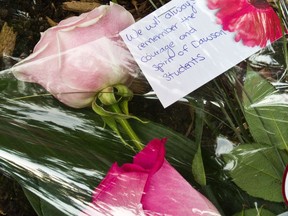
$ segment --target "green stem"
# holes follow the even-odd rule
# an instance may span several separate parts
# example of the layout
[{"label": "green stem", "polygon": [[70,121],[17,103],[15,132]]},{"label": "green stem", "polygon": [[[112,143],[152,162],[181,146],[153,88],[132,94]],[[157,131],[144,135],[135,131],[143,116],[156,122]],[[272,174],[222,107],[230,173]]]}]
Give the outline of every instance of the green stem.
[{"label": "green stem", "polygon": [[[142,144],[140,139],[136,134],[126,119],[120,118],[116,120],[122,127],[127,134],[131,139],[134,144],[139,151],[141,151],[143,148],[143,144]],[[122,113],[120,108],[119,108],[118,104],[115,104],[111,105],[112,110],[116,113]]]},{"label": "green stem", "polygon": [[158,9],[156,5],[154,4],[153,0],[149,0],[150,4],[154,7],[155,10]]},{"label": "green stem", "polygon": [[[230,116],[227,112],[225,108],[221,102],[221,99],[219,103],[220,108],[226,117],[228,122],[229,122],[230,126],[241,143],[244,143],[244,140],[242,138],[240,133],[237,129],[235,125],[230,117]],[[232,115],[235,120],[236,121],[237,121],[237,117],[234,114],[234,110],[230,107],[230,103],[229,102],[226,98],[227,93],[222,91],[221,87],[218,84],[216,80],[214,80],[214,82],[216,86],[220,93],[224,95],[223,99],[225,103],[228,107],[230,110]],[[242,123],[238,123],[239,126]],[[214,97],[218,98],[217,96]],[[214,94],[216,95],[215,92]]]},{"label": "green stem", "polygon": [[224,107],[221,103],[221,101],[219,104],[220,108],[226,117],[231,127],[238,139],[241,143],[245,143],[241,136],[240,132],[237,129],[235,125],[227,112]]},{"label": "green stem", "polygon": [[278,1],[277,4],[277,6],[279,10],[279,16],[281,24],[281,28],[283,37],[282,37],[284,53],[286,68],[286,69],[283,74],[281,78],[280,77],[280,81],[284,78],[286,78],[286,75],[288,71],[287,68],[288,70],[288,55],[287,44],[287,40],[285,36],[285,24],[283,23],[285,18],[283,14],[282,13],[283,9],[282,11],[282,6],[280,5],[280,1]]}]

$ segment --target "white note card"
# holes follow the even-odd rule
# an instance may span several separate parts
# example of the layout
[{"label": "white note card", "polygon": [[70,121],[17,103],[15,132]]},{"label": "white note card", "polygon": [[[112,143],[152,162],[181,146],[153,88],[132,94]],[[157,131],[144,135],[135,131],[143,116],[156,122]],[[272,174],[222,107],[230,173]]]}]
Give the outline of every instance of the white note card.
[{"label": "white note card", "polygon": [[163,106],[166,107],[170,105],[237,64],[259,50],[260,47],[251,48],[243,45],[242,42],[235,42],[233,33],[222,30],[222,26],[216,23],[215,10],[210,10],[207,6],[206,0],[173,0],[119,33],[131,52]]}]

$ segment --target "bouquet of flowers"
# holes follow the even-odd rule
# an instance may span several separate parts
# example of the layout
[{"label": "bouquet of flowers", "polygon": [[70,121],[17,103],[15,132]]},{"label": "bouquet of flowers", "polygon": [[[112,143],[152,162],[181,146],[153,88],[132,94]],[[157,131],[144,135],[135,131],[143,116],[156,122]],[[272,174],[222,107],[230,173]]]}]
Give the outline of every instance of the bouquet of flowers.
[{"label": "bouquet of flowers", "polygon": [[[274,215],[287,214],[286,181],[288,158],[288,122],[287,69],[288,65],[287,28],[287,0],[268,1],[264,0],[206,0],[207,10],[214,11],[216,23],[222,27],[221,31],[233,34],[235,42],[248,47],[259,47],[259,51],[167,108],[163,108],[142,72],[135,59],[120,36],[120,32],[169,1],[115,1],[108,3],[104,1],[91,2],[77,1],[64,2],[51,0],[48,4],[34,0],[31,8],[24,3],[6,3],[7,13],[0,14],[2,27],[0,44],[1,64],[0,84],[1,90],[0,123],[0,171],[16,180],[22,187],[25,194],[37,214],[45,216],[56,215],[167,215],[175,216],[192,215]],[[179,11],[196,4],[197,0],[189,0],[174,10]]]}]

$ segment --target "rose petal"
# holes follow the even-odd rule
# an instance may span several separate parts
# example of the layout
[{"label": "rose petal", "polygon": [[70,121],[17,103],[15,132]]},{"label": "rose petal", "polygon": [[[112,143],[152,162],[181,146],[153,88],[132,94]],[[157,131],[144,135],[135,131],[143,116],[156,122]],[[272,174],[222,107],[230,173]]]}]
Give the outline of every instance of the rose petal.
[{"label": "rose petal", "polygon": [[132,56],[118,34],[122,30],[132,24],[134,20],[131,14],[122,7],[116,4],[109,6],[102,6],[88,13],[62,21],[59,25],[49,29],[41,35],[41,39],[35,47],[33,54],[13,67],[13,73],[19,80],[38,83],[62,102],[71,107],[80,108],[91,105],[96,93],[108,86],[119,84],[129,84],[136,70],[137,66]]},{"label": "rose petal", "polygon": [[[59,25],[49,29],[43,33],[40,40],[34,48],[34,52],[36,52],[45,44],[49,44],[49,48],[50,54],[58,53],[68,49],[73,48],[96,39],[103,37],[111,37],[112,35],[117,36],[120,31],[126,28],[135,22],[133,16],[129,13],[121,6],[117,4],[113,4],[110,6],[101,6],[97,8],[88,13],[81,14],[81,15],[75,18],[70,18],[59,23]],[[60,45],[59,43],[60,37],[65,37],[65,39]],[[52,40],[55,43],[51,43]],[[68,22],[72,21],[72,23]],[[71,34],[71,30],[73,33]]]},{"label": "rose petal", "polygon": [[150,175],[157,171],[162,165],[164,161],[165,153],[165,145],[166,139],[158,140],[160,139],[153,139],[153,140],[149,142],[143,150],[136,155],[135,154],[134,158],[133,162],[139,165],[150,172]]},{"label": "rose petal", "polygon": [[164,214],[176,216],[191,215],[199,215],[199,212],[205,213],[205,215],[216,215],[220,215],[215,207],[211,203],[210,201],[192,187],[169,163],[165,160],[162,167],[150,178],[149,178],[145,188],[145,192],[142,198],[143,209]]},{"label": "rose petal", "polygon": [[165,153],[164,145],[167,139],[154,139],[140,152],[135,156],[132,164],[125,164],[120,168],[114,164],[101,184],[97,188],[93,197],[93,204],[92,209],[105,215],[121,215],[120,212],[124,215],[131,215],[162,216],[205,215],[220,216],[217,210],[210,201],[197,191],[164,159]]},{"label": "rose petal", "polygon": [[106,38],[101,38],[88,44],[82,45],[79,49],[75,50],[73,55],[64,55],[61,59],[61,64],[58,70],[62,72],[57,76],[61,76],[63,81],[60,85],[65,85],[86,91],[93,89],[95,93],[102,89],[115,84],[125,84],[130,77],[129,71],[133,72],[133,66],[131,63],[133,59],[130,53],[125,49],[121,47],[115,42]]},{"label": "rose petal", "polygon": [[127,167],[124,166],[121,168],[115,163],[111,168],[105,178],[98,187],[95,191],[93,197],[93,201],[94,209],[106,215],[116,215],[112,212],[130,212],[136,214],[142,211],[142,206],[140,202],[144,188],[148,175],[142,168],[136,165],[131,165]]}]

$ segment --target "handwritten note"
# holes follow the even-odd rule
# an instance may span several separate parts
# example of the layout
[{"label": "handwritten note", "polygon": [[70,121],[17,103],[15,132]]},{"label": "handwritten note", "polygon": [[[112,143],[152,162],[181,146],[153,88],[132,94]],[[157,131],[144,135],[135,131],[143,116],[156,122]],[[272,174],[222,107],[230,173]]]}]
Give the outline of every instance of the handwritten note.
[{"label": "handwritten note", "polygon": [[168,3],[133,25],[124,30],[120,34],[161,102],[165,108],[214,78],[248,57],[260,49],[259,47],[250,48],[245,46],[240,42],[235,42],[233,33],[227,32],[222,29],[222,26],[216,23],[215,11],[208,9],[205,0],[173,0]]}]

